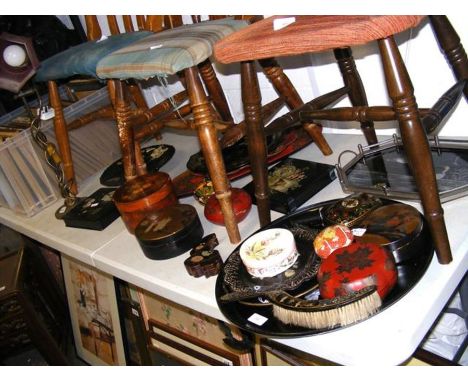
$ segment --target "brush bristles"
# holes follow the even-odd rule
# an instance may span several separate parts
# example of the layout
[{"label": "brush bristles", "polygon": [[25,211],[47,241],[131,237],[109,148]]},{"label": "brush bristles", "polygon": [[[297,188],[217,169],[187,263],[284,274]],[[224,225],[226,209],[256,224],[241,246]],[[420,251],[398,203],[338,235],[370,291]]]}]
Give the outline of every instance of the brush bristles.
[{"label": "brush bristles", "polygon": [[290,324],[304,327],[312,329],[328,329],[337,326],[344,326],[364,319],[374,314],[378,310],[382,303],[381,299],[376,291],[368,296],[343,306],[335,308],[309,312],[290,309],[273,304],[273,313],[275,317],[285,324]]}]

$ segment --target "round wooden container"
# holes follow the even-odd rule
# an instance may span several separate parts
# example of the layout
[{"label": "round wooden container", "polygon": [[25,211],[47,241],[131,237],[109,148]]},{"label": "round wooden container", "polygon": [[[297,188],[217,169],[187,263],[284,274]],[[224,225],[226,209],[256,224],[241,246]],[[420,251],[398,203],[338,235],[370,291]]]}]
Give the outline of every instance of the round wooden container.
[{"label": "round wooden container", "polygon": [[135,235],[146,257],[156,260],[168,259],[182,254],[188,251],[202,239],[203,235],[203,229],[195,208],[191,205],[177,204],[151,214],[144,218],[138,225],[135,231]]},{"label": "round wooden container", "polygon": [[173,205],[177,204],[178,200],[176,195],[169,175],[163,172],[155,172],[157,173],[139,176],[127,182],[114,193],[113,200],[129,232],[133,234],[136,227],[144,217],[151,213]]}]

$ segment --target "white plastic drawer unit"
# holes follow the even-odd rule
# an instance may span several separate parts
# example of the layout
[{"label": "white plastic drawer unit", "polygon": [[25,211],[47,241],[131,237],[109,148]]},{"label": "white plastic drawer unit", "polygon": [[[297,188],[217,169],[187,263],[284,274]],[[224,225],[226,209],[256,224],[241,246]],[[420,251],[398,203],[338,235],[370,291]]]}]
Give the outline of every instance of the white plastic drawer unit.
[{"label": "white plastic drawer unit", "polygon": [[[0,144],[0,206],[8,208],[20,214],[32,216],[56,201],[59,195],[59,188],[55,174],[45,161],[44,154],[33,139],[28,128]],[[78,185],[119,158],[121,154],[115,121],[101,119],[93,121],[84,128],[76,129],[70,132],[70,142]],[[63,109],[66,120],[70,122],[86,114],[109,104],[108,92],[105,87]],[[48,141],[56,145],[55,133],[52,119],[42,122],[41,130],[46,136]],[[0,125],[5,125],[10,121],[25,113],[24,108],[20,108],[0,118]]]}]

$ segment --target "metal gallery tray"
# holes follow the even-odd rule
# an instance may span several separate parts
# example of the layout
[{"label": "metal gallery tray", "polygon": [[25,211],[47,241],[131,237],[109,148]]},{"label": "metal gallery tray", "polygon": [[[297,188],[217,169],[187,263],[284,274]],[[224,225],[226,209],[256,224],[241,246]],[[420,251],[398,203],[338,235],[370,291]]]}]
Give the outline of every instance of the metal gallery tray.
[{"label": "metal gallery tray", "polygon": [[[406,157],[401,139],[395,135],[392,138],[366,147],[359,145],[357,153],[350,150],[343,151],[340,155],[336,169],[341,186],[344,192],[364,192],[378,196],[409,200],[418,200],[419,196],[414,178],[411,172],[411,166]],[[433,137],[429,140],[439,192],[441,202],[445,202],[468,195],[468,142],[459,140]],[[345,157],[352,158],[346,165],[341,164]]]}]

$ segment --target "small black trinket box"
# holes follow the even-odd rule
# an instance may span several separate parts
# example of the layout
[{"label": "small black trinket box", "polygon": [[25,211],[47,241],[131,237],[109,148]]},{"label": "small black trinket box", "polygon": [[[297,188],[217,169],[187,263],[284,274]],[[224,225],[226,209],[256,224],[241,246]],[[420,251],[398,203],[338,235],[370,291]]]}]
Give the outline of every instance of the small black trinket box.
[{"label": "small black trinket box", "polygon": [[[270,208],[275,211],[285,214],[293,212],[297,209],[309,199],[333,181],[336,177],[334,166],[326,164],[291,158],[287,158],[268,170],[268,182],[270,190]],[[249,182],[244,188],[251,196],[254,204],[256,203],[253,182]]]},{"label": "small black trinket box", "polygon": [[120,216],[119,212],[116,208],[112,198],[116,188],[100,188],[91,195],[78,202],[64,217],[64,222],[67,227],[81,228],[101,231],[105,228]]},{"label": "small black trinket box", "polygon": [[182,254],[192,249],[195,244],[199,243],[203,236],[203,228],[194,206],[183,204],[178,204],[170,206],[146,216],[138,225],[135,230],[135,236],[146,257],[156,260],[162,260],[172,258]]}]

